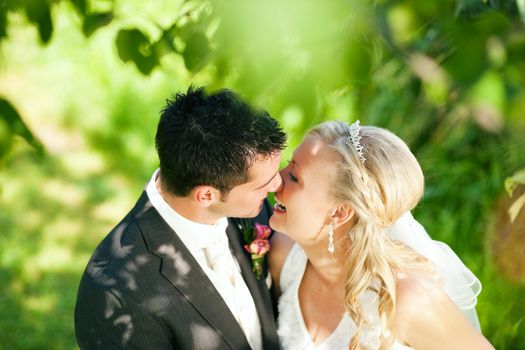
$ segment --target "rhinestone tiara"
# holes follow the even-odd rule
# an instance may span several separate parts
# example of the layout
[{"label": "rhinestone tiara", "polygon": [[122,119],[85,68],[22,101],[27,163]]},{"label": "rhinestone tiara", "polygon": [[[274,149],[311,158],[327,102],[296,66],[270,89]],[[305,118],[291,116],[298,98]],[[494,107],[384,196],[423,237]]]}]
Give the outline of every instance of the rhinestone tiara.
[{"label": "rhinestone tiara", "polygon": [[351,124],[349,128],[350,136],[351,143],[353,144],[359,156],[362,163],[364,164],[365,159],[363,153],[363,147],[361,143],[360,142],[361,138],[360,133],[360,122],[361,121],[357,120],[355,122]]}]

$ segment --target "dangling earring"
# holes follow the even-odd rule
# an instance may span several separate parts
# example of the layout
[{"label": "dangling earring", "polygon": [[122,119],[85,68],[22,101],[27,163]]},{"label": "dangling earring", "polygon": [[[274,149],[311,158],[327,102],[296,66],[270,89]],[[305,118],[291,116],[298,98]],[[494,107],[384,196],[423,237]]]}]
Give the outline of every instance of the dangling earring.
[{"label": "dangling earring", "polygon": [[329,238],[328,249],[329,253],[333,255],[334,251],[335,251],[333,235],[333,225],[334,224],[330,223],[329,228]]}]

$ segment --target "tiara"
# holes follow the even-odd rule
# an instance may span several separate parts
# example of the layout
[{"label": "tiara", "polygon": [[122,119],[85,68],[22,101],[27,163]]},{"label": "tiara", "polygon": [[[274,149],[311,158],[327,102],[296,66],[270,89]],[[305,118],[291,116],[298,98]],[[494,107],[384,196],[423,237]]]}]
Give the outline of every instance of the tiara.
[{"label": "tiara", "polygon": [[360,158],[362,163],[364,164],[365,159],[363,155],[363,150],[364,148],[360,142],[361,138],[360,133],[360,122],[361,121],[357,120],[355,122],[351,124],[349,128],[350,136],[351,143],[353,144]]}]

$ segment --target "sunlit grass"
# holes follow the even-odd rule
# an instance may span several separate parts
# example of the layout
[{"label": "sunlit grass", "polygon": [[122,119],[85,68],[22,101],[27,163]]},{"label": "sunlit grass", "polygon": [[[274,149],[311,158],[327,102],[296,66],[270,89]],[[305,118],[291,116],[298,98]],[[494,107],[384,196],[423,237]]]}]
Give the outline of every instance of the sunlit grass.
[{"label": "sunlit grass", "polygon": [[160,74],[142,78],[131,66],[125,65],[114,55],[112,41],[113,29],[87,40],[79,33],[75,16],[69,11],[57,7],[56,36],[47,48],[38,48],[34,29],[23,25],[23,18],[10,18],[21,25],[12,26],[9,40],[2,43],[3,53],[8,52],[0,82],[0,92],[9,97],[38,138],[42,140],[48,153],[42,157],[37,156],[22,140],[4,160],[0,174],[1,231],[0,240],[0,310],[0,349],[77,349],[73,328],[73,310],[80,276],[96,244],[131,207],[157,163],[152,140],[158,114],[165,99],[183,83]]}]

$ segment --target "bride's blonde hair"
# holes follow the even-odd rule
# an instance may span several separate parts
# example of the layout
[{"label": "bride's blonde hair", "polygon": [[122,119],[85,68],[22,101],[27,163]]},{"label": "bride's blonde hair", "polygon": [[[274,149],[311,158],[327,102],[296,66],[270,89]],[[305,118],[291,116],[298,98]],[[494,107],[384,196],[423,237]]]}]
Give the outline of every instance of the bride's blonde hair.
[{"label": "bride's blonde hair", "polygon": [[347,234],[349,241],[346,261],[347,267],[347,276],[345,286],[345,309],[356,324],[357,330],[350,343],[350,349],[364,348],[364,344],[360,344],[360,336],[364,329],[369,325],[362,309],[359,297],[368,289],[376,290],[379,298],[379,316],[381,328],[380,348],[389,348],[394,341],[394,325],[396,294],[396,277],[393,269],[404,269],[421,268],[425,270],[432,270],[429,262],[404,245],[389,239],[385,230],[404,213],[414,208],[422,197],[424,189],[424,178],[420,165],[405,143],[398,137],[387,130],[371,126],[361,126],[359,134],[365,160],[362,160],[351,134],[350,126],[343,122],[330,121],[317,125],[308,134],[318,136],[340,156],[335,179],[332,185],[332,196],[342,203],[347,203],[355,212],[352,226]]}]

